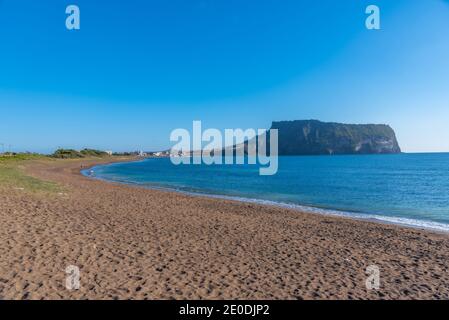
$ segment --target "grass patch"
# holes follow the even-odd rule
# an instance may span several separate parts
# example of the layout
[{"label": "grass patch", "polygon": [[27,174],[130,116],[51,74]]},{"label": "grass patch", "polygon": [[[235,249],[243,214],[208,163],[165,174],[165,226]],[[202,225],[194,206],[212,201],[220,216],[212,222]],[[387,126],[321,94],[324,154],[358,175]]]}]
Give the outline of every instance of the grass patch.
[{"label": "grass patch", "polygon": [[31,160],[48,159],[48,156],[43,155],[39,154],[25,153],[22,153],[18,154],[0,154],[0,166],[1,164],[10,163],[15,163],[19,161],[27,160]]},{"label": "grass patch", "polygon": [[61,191],[61,187],[57,183],[45,181],[29,176],[23,171],[22,165],[24,160],[30,160],[47,159],[47,157],[39,155],[17,155],[13,156],[0,156],[0,187],[35,192],[48,192],[52,193]]}]

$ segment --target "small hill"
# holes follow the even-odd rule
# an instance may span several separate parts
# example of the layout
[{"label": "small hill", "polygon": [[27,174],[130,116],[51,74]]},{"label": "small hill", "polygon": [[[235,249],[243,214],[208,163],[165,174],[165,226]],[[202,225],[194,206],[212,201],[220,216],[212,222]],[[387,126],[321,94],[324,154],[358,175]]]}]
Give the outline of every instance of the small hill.
[{"label": "small hill", "polygon": [[84,156],[89,157],[104,157],[109,155],[106,152],[98,150],[92,149],[84,149],[79,152]]},{"label": "small hill", "polygon": [[84,149],[80,151],[79,151],[72,149],[57,149],[51,156],[55,158],[66,159],[72,159],[88,157],[105,157],[109,155],[106,152],[98,150],[92,149]]}]

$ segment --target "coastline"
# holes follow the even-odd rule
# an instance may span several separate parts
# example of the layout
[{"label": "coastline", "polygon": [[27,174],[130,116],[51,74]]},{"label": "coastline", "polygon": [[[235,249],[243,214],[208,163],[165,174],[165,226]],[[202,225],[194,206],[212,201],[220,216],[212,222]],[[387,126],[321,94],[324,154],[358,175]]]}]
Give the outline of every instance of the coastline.
[{"label": "coastline", "polygon": [[[64,193],[48,195],[34,194],[21,190],[8,189],[0,194],[0,239],[5,245],[0,248],[0,297],[9,299],[286,299],[449,299],[449,279],[446,263],[449,258],[449,237],[445,234],[385,224],[340,217],[325,216],[276,207],[189,195],[106,182],[85,177],[80,172],[80,168],[108,162],[108,160],[82,160],[31,161],[23,165],[25,172],[37,178],[58,183],[64,187]],[[80,290],[70,291],[64,287],[65,269],[69,264],[80,267],[82,281]],[[381,288],[377,290],[366,290],[366,267],[377,265],[381,271]]]},{"label": "coastline", "polygon": [[256,204],[264,206],[271,206],[291,210],[302,213],[316,214],[333,217],[339,217],[384,224],[397,226],[438,233],[449,234],[449,224],[440,223],[428,220],[422,220],[398,217],[390,216],[379,214],[371,214],[360,212],[343,211],[338,209],[307,205],[279,202],[268,200],[238,196],[231,196],[223,194],[206,193],[199,191],[186,191],[166,186],[157,186],[149,184],[140,184],[124,181],[116,181],[96,176],[90,176],[83,172],[93,169],[98,166],[103,166],[111,164],[117,164],[131,162],[145,161],[145,159],[141,159],[125,161],[116,161],[109,163],[101,163],[95,164],[84,169],[80,170],[80,174],[85,177],[109,183],[113,183],[137,187],[151,190],[155,190],[178,193],[190,196],[233,201]]}]

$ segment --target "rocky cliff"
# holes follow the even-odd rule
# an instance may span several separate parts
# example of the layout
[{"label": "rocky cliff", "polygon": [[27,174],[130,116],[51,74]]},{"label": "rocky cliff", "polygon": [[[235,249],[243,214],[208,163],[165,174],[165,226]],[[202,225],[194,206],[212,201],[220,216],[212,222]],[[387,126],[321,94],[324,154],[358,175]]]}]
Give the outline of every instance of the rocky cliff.
[{"label": "rocky cliff", "polygon": [[287,121],[273,122],[271,129],[278,129],[279,139],[279,155],[309,155],[332,154],[377,154],[400,153],[401,151],[394,131],[390,126],[382,124],[355,124],[327,123],[315,120],[298,120],[294,121]]}]

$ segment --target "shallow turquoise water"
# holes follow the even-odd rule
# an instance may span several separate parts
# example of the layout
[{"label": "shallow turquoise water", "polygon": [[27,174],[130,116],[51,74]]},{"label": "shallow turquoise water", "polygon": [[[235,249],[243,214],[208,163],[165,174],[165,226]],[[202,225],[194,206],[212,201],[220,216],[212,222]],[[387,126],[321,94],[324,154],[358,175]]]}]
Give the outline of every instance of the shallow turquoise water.
[{"label": "shallow turquoise water", "polygon": [[93,168],[93,177],[119,182],[138,184],[143,186],[168,188],[180,191],[244,198],[253,201],[275,203],[290,206],[297,206],[319,212],[380,219],[392,222],[449,230],[449,154],[422,154],[322,156],[279,157],[279,172],[273,176],[259,176],[258,165],[173,165],[169,159],[148,159],[139,162],[112,164]]}]

